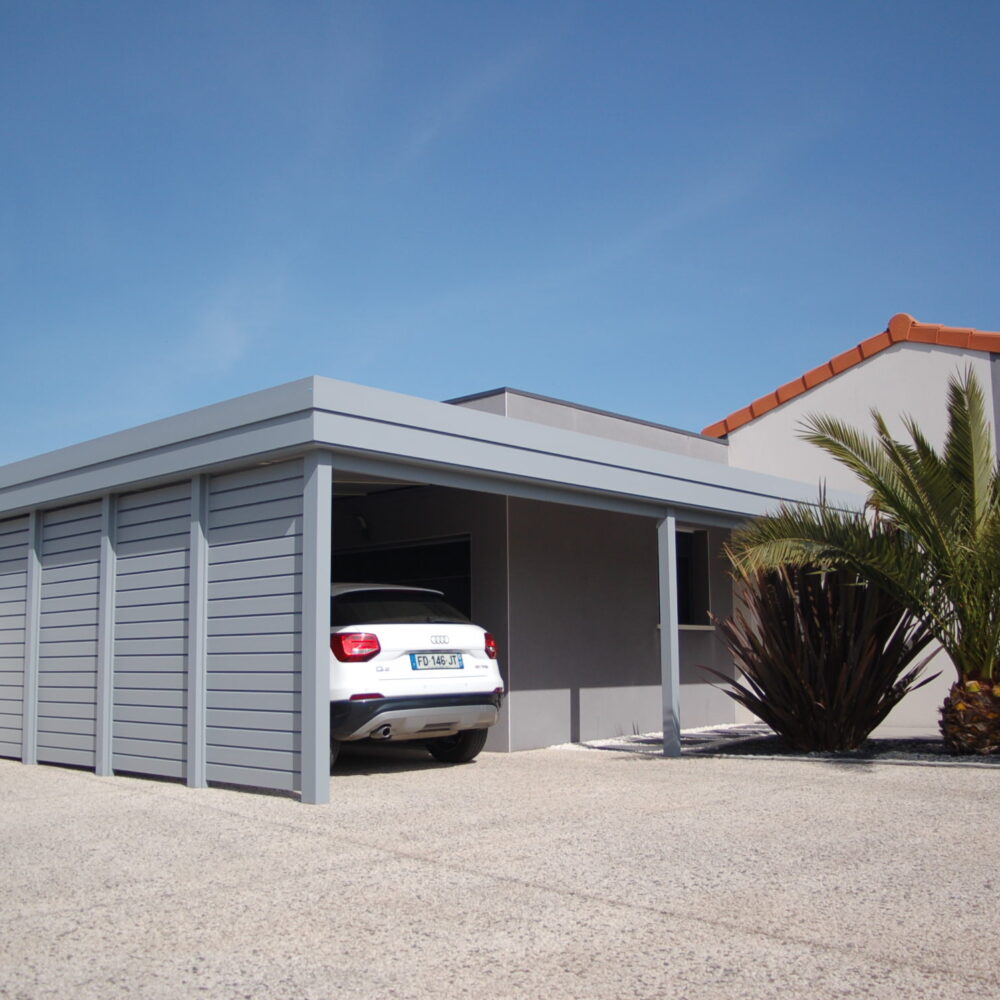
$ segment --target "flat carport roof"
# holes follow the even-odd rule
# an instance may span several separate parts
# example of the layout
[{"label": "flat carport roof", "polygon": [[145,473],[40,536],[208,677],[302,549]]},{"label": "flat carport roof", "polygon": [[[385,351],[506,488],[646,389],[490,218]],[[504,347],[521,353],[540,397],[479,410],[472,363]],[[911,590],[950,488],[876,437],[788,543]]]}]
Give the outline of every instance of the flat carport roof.
[{"label": "flat carport roof", "polygon": [[[0,468],[0,517],[230,468],[305,455],[303,595],[302,712],[302,794],[304,801],[327,802],[328,697],[324,675],[330,570],[330,507],[336,474],[355,479],[369,477],[439,485],[629,513],[657,519],[662,684],[665,754],[679,753],[679,659],[675,588],[676,571],[675,530],[678,522],[730,526],[773,509],[781,502],[816,502],[816,486],[729,467],[713,462],[329,379],[310,377],[32,458]],[[830,501],[856,507],[858,497],[830,495]]]},{"label": "flat carport roof", "polygon": [[[782,501],[816,501],[816,486],[693,458],[326,378],[312,376],[0,467],[0,511],[3,515],[235,465],[272,460],[318,448],[331,452],[337,470],[563,502],[652,516],[669,508],[684,509],[685,519],[734,522],[766,512]],[[842,496],[845,505],[857,504],[856,496]]]}]

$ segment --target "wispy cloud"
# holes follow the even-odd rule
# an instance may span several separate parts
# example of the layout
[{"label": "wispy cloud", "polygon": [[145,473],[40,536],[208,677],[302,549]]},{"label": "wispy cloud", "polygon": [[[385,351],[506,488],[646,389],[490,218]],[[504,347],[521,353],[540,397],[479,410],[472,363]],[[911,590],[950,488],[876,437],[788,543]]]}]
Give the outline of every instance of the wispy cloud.
[{"label": "wispy cloud", "polygon": [[654,248],[656,244],[699,223],[715,218],[758,197],[773,177],[781,173],[789,162],[834,128],[834,124],[805,121],[798,124],[782,123],[781,127],[734,135],[727,147],[724,161],[693,173],[687,185],[674,186],[666,199],[660,192],[650,194],[648,211],[642,218],[625,218],[616,231],[604,230],[586,245],[563,256],[550,252],[550,264],[524,276],[524,286],[536,289],[581,281],[595,276]]},{"label": "wispy cloud", "polygon": [[150,337],[144,338],[138,351],[116,372],[114,397],[106,401],[94,399],[93,410],[107,409],[110,429],[144,422],[220,398],[230,384],[237,386],[271,339],[285,300],[283,279],[277,270],[262,274],[256,269],[245,276],[224,281],[191,309],[189,320],[182,324],[184,331],[160,340]]},{"label": "wispy cloud", "polygon": [[229,370],[245,358],[249,352],[254,338],[254,332],[248,319],[250,311],[249,304],[234,290],[228,289],[208,305],[196,322],[196,331],[182,351],[187,355],[196,355],[202,368],[217,372]]},{"label": "wispy cloud", "polygon": [[227,281],[216,288],[195,313],[190,324],[191,334],[175,346],[167,362],[170,367],[196,361],[200,375],[209,376],[227,374],[253,354],[254,345],[267,338],[273,327],[284,299],[284,282],[279,273],[273,271],[267,274]]},{"label": "wispy cloud", "polygon": [[539,48],[537,42],[528,42],[513,47],[499,53],[453,85],[450,89],[420,111],[404,140],[402,149],[395,168],[401,170],[425,153],[440,138],[455,129],[480,106],[519,78],[526,69],[538,56]]},{"label": "wispy cloud", "polygon": [[471,271],[453,285],[432,287],[421,294],[380,304],[371,314],[359,318],[359,329],[364,331],[365,350],[358,362],[372,361],[398,348],[417,329],[443,328],[457,317],[489,314],[499,302],[505,307],[536,301],[539,296],[572,294],[571,289],[602,280],[605,275],[647,254],[659,253],[664,244],[681,240],[686,232],[741,208],[760,194],[788,163],[829,130],[804,121],[796,127],[783,122],[783,127],[735,134],[727,146],[725,160],[702,170],[692,169],[686,183],[665,184],[648,192],[645,211],[636,208],[632,197],[630,213],[623,212],[616,218],[595,220],[589,238],[576,237],[570,246],[557,239],[540,239],[534,253],[499,265],[494,261],[477,275]]},{"label": "wispy cloud", "polygon": [[287,300],[282,269],[257,267],[240,277],[222,281],[201,300],[172,312],[170,323],[160,323],[155,315],[148,324],[123,321],[100,340],[88,340],[86,330],[70,337],[54,329],[47,336],[47,352],[60,354],[51,393],[16,396],[8,391],[0,409],[9,424],[24,427],[25,433],[7,436],[0,443],[1,464],[170,415],[257,387],[257,380],[271,381],[258,358],[272,349]]}]

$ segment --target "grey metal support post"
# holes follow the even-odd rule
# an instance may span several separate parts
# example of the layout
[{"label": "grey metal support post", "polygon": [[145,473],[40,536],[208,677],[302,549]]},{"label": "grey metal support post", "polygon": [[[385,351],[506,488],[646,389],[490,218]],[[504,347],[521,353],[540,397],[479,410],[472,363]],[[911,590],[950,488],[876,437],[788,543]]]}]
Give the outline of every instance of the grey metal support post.
[{"label": "grey metal support post", "polygon": [[95,736],[95,773],[100,776],[113,775],[113,735],[114,651],[116,550],[116,505],[114,496],[109,494],[103,497],[100,547],[96,684]]},{"label": "grey metal support post", "polygon": [[38,676],[39,668],[41,574],[41,540],[42,512],[34,510],[30,513],[29,522],[28,555],[26,581],[25,641],[24,662],[22,736],[22,761],[27,764],[37,764]]},{"label": "grey metal support post", "polygon": [[324,804],[329,802],[329,751],[330,729],[329,706],[329,654],[332,523],[332,455],[327,452],[311,452],[304,458],[304,482],[301,639],[301,799],[303,803]]},{"label": "grey metal support post", "polygon": [[657,523],[659,594],[661,685],[663,721],[663,756],[679,756],[681,751],[680,738],[679,632],[678,627],[677,596],[676,518],[672,511]]},{"label": "grey metal support post", "polygon": [[202,788],[207,786],[207,628],[208,604],[208,476],[200,475],[192,478],[189,556],[188,626],[188,704],[186,720],[186,781],[188,786]]}]

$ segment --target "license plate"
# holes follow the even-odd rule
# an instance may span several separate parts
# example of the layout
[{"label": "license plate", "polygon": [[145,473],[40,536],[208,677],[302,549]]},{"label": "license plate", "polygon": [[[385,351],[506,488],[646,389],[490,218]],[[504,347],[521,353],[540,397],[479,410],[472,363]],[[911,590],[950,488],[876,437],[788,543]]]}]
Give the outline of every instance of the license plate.
[{"label": "license plate", "polygon": [[411,667],[414,670],[439,669],[463,669],[463,663],[461,654],[453,653],[410,653]]}]

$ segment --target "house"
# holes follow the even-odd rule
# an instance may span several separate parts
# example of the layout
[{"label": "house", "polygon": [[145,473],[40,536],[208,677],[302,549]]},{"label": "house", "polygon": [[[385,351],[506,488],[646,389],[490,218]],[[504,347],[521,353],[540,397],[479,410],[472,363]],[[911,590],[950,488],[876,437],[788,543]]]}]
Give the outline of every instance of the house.
[{"label": "house", "polygon": [[299,792],[305,803],[329,800],[329,589],[331,580],[368,579],[436,585],[498,637],[508,697],[487,748],[506,751],[663,728],[665,754],[679,753],[679,727],[737,721],[738,708],[707,681],[701,666],[733,669],[707,615],[730,612],[733,590],[719,551],[731,528],[784,502],[815,502],[818,477],[828,477],[832,503],[857,508],[862,495],[794,438],[795,422],[814,408],[860,422],[873,401],[889,413],[909,409],[931,429],[948,373],[968,363],[977,366],[998,401],[993,362],[1000,335],[926,326],[897,316],[885,332],[698,434],[506,388],[440,403],[318,377],[304,379],[0,467],[0,757],[174,778],[198,788],[214,781]]},{"label": "house", "polygon": [[[941,447],[945,438],[948,377],[972,368],[992,403],[990,418],[995,442],[1000,409],[1000,333],[922,323],[905,313],[892,317],[886,329],[704,429],[704,435],[727,442],[729,466],[808,480],[816,487],[822,482],[835,489],[856,490],[860,487],[852,473],[821,450],[799,438],[802,419],[811,414],[829,414],[864,430],[871,430],[871,408],[879,409],[893,433],[906,437],[901,417],[911,415],[935,447]],[[942,671],[938,680],[906,697],[885,722],[886,727],[936,727],[938,710],[954,678],[953,669],[944,654],[938,654],[928,671]]]}]

